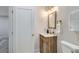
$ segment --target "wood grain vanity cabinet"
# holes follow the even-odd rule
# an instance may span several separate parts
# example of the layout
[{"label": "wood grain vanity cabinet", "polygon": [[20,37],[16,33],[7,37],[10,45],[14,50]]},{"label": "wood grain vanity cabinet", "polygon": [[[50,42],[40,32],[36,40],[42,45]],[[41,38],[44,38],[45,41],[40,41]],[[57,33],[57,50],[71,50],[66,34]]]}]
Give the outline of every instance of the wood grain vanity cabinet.
[{"label": "wood grain vanity cabinet", "polygon": [[40,53],[57,53],[57,36],[45,36],[40,34]]}]

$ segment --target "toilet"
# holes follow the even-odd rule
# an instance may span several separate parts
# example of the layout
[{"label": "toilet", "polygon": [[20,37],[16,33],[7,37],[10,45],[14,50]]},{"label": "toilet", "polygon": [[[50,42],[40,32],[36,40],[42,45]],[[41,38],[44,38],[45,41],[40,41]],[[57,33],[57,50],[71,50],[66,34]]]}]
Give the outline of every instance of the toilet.
[{"label": "toilet", "polygon": [[61,45],[62,53],[79,53],[79,46],[66,41],[61,41]]}]

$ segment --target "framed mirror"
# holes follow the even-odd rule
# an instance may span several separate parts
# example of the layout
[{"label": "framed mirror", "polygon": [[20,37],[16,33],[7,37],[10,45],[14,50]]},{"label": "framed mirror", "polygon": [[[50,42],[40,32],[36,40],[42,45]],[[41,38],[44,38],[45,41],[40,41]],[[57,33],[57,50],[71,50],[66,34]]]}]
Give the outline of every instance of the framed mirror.
[{"label": "framed mirror", "polygon": [[51,29],[56,29],[56,11],[48,15],[48,28]]}]

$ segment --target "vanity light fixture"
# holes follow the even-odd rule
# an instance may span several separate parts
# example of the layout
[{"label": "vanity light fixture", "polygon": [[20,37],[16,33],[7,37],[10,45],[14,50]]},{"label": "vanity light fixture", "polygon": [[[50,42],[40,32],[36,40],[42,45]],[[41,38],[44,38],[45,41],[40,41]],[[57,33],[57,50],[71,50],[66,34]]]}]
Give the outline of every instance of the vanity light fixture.
[{"label": "vanity light fixture", "polygon": [[58,7],[55,7],[51,8],[49,11],[48,9],[48,14],[50,14],[56,11],[58,11]]},{"label": "vanity light fixture", "polygon": [[58,11],[58,7],[54,7],[50,9],[53,11]]}]

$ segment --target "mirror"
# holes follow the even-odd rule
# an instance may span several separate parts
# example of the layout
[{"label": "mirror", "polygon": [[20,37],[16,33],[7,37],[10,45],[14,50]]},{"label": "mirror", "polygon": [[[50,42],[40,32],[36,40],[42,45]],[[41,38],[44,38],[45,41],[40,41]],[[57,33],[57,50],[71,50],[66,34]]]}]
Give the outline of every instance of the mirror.
[{"label": "mirror", "polygon": [[56,29],[56,12],[57,11],[53,12],[52,13],[48,15],[48,28],[51,29]]}]

